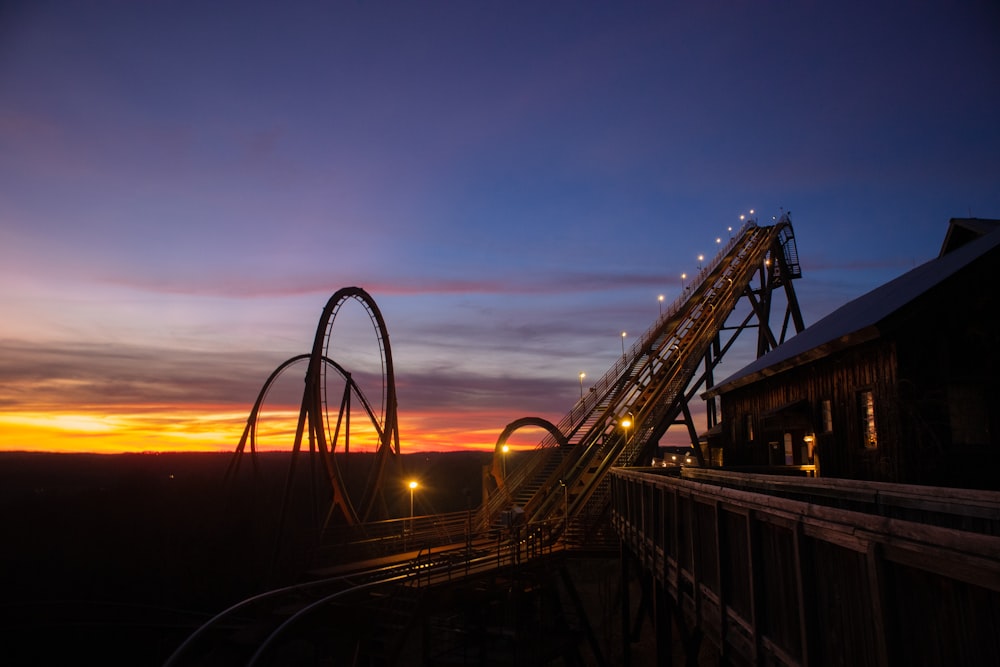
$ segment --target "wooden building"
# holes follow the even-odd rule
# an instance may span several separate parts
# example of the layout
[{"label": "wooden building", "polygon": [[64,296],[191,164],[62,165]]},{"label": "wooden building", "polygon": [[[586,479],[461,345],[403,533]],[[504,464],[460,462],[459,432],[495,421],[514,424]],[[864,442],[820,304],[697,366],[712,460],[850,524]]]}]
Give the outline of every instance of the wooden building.
[{"label": "wooden building", "polygon": [[726,467],[753,465],[815,465],[817,475],[868,480],[1000,490],[1000,393],[997,388],[1000,348],[998,271],[1000,267],[1000,220],[952,219],[938,257],[845,305],[704,393],[702,397],[719,403],[721,422],[711,432],[707,444]]}]

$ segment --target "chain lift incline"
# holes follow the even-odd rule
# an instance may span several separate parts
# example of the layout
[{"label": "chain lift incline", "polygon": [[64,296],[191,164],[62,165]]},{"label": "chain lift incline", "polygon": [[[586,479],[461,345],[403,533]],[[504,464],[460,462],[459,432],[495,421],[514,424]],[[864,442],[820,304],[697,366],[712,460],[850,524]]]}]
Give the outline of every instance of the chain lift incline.
[{"label": "chain lift incline", "polygon": [[[506,469],[502,461],[506,439],[520,426],[540,426],[541,418],[526,418],[512,422],[497,441],[491,475],[497,487],[484,501],[477,518],[481,526],[491,525],[515,504],[523,511],[523,520],[529,523],[563,518],[580,530],[588,530],[606,512],[610,498],[604,476],[612,466],[629,466],[652,459],[660,439],[671,425],[685,425],[701,465],[705,466],[689,404],[700,389],[714,385],[713,371],[741,333],[756,327],[758,357],[785,341],[791,324],[797,334],[805,328],[791,280],[802,277],[789,213],[783,213],[773,226],[759,226],[754,219],[745,224],[692,281],[680,296],[596,384],[586,392],[558,424],[546,427],[549,432],[516,469]],[[785,310],[777,336],[772,329],[771,312],[777,290],[784,290]],[[750,304],[749,313],[737,324],[726,323],[744,298]],[[714,400],[705,405],[708,428],[718,425],[718,416]]]},{"label": "chain lift incline", "polygon": [[[799,333],[804,327],[790,280],[801,277],[790,218],[786,213],[772,226],[745,225],[694,279],[684,293],[591,389],[557,425],[535,416],[510,422],[497,440],[492,476],[497,484],[474,516],[464,512],[459,524],[464,525],[464,572],[495,568],[515,557],[504,548],[481,548],[480,539],[492,540],[498,520],[515,505],[523,509],[521,520],[545,528],[545,544],[571,544],[580,530],[588,541],[611,506],[607,472],[614,466],[626,466],[650,459],[664,433],[673,425],[685,425],[694,445],[698,439],[688,404],[702,386],[713,386],[713,370],[741,332],[756,327],[758,356],[783,342],[791,324]],[[189,664],[218,643],[230,651],[228,628],[233,627],[241,652],[254,652],[248,662],[237,657],[224,664],[256,664],[272,643],[300,619],[346,595],[403,581],[399,590],[407,590],[422,572],[430,579],[440,570],[450,579],[455,571],[454,552],[441,546],[456,543],[455,535],[437,537],[448,517],[426,517],[428,528],[417,529],[398,520],[378,521],[387,459],[400,453],[392,363],[384,320],[370,296],[358,287],[347,287],[333,294],[323,311],[311,353],[295,356],[280,365],[266,381],[254,405],[228,473],[234,476],[247,446],[256,454],[256,430],[262,403],[276,377],[297,362],[309,361],[281,517],[283,524],[295,462],[307,439],[310,454],[322,459],[332,498],[326,522],[364,531],[382,525],[410,527],[411,543],[395,535],[376,544],[421,550],[416,559],[347,576],[316,580],[254,596],[209,620],[180,646],[168,662],[169,666]],[[353,299],[362,303],[375,325],[383,364],[383,412],[377,415],[348,371],[329,356],[329,341],[334,319],[343,302]],[[379,437],[378,449],[361,497],[353,501],[333,453],[339,445],[347,453],[351,396],[358,396]],[[541,428],[548,432],[533,452],[524,452],[516,469],[506,470],[501,447],[516,430],[526,427]],[[333,368],[345,381],[336,424],[331,425],[327,410],[326,373]],[[772,332],[770,315],[777,290],[785,291],[786,308],[778,335]],[[744,298],[750,305],[749,313],[732,327],[726,322]],[[707,405],[709,428],[717,424],[715,405]],[[255,628],[255,640],[246,640],[247,624]],[[509,545],[519,544],[514,531]],[[342,556],[347,543],[337,543]],[[437,560],[430,556],[434,544]]]},{"label": "chain lift incline", "polygon": [[[714,385],[713,370],[743,331],[757,329],[757,357],[783,343],[792,326],[796,333],[805,328],[791,281],[801,276],[790,214],[785,213],[771,226],[761,226],[751,218],[716,254],[654,323],[580,399],[557,425],[538,417],[525,417],[509,423],[497,440],[491,474],[496,489],[487,489],[475,523],[480,529],[489,528],[510,508],[517,506],[529,522],[573,519],[577,528],[584,529],[606,510],[609,494],[602,481],[610,467],[632,465],[652,458],[660,439],[671,426],[684,426],[700,460],[703,455],[689,404],[701,388]],[[393,366],[386,323],[373,299],[359,286],[339,289],[327,302],[315,334],[312,352],[291,358],[278,367],[266,381],[254,405],[229,471],[233,474],[248,443],[253,455],[260,407],[275,377],[295,362],[309,360],[286,491],[286,505],[297,456],[307,439],[309,452],[321,459],[332,495],[326,523],[355,525],[386,516],[382,488],[387,460],[400,452]],[[352,299],[362,303],[374,325],[383,365],[382,414],[377,415],[349,372],[327,355],[333,323],[342,304]],[[361,497],[353,500],[333,454],[341,441],[343,453],[349,453],[351,395],[356,396],[367,413],[380,442]],[[539,426],[549,432],[518,468],[506,469],[503,446],[516,429]],[[335,424],[330,425],[325,377],[331,367],[344,378],[344,392]],[[771,327],[777,291],[784,291],[785,308],[777,335]],[[743,299],[750,305],[747,314],[735,325],[727,322]],[[709,429],[718,423],[716,403],[705,404]]]}]

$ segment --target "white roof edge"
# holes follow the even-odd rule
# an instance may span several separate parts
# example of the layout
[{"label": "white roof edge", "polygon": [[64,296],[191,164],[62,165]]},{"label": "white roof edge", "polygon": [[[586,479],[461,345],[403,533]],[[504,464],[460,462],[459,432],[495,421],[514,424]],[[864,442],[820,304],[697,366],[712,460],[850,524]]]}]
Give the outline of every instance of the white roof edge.
[{"label": "white roof edge", "polygon": [[776,373],[799,364],[807,353],[822,346],[846,340],[868,328],[873,327],[901,308],[991,250],[1000,245],[1000,228],[996,228],[981,237],[946,254],[933,259],[845,304],[758,359],[728,377],[701,395],[705,397],[714,396],[745,383],[740,381],[753,375],[773,369]]}]

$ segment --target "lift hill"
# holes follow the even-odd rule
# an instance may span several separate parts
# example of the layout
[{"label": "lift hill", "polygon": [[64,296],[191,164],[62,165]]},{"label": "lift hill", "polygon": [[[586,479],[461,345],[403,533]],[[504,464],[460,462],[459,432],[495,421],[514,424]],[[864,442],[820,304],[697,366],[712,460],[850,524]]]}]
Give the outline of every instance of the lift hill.
[{"label": "lift hill", "polygon": [[[400,591],[478,575],[553,557],[554,552],[599,547],[604,538],[611,539],[609,470],[648,463],[654,456],[659,440],[672,425],[684,425],[694,445],[699,441],[688,404],[700,388],[713,385],[713,370],[741,333],[756,328],[758,356],[782,343],[791,324],[797,332],[804,328],[791,281],[801,276],[791,222],[786,214],[771,227],[748,222],[686,286],[683,293],[556,425],[532,416],[511,422],[497,441],[491,477],[494,485],[478,509],[452,514],[373,521],[385,463],[398,445],[391,354],[383,320],[374,303],[360,288],[346,288],[331,297],[318,327],[312,354],[292,358],[268,378],[251,414],[231,470],[235,470],[246,446],[254,453],[255,421],[263,399],[276,374],[298,359],[310,359],[293,456],[308,442],[310,451],[323,458],[334,497],[309,580],[255,596],[217,615],[179,647],[168,665],[196,664],[208,654],[215,664],[265,664],[270,651],[285,635],[350,599],[354,608],[383,618],[399,608]],[[333,320],[342,302],[350,297],[363,301],[378,331],[386,368],[385,418],[376,425],[382,443],[371,481],[357,507],[346,491],[346,485],[331,458],[336,436],[328,432],[322,374],[332,369],[346,378],[342,408],[358,390],[347,372],[324,354]],[[517,466],[503,471],[503,445],[512,433],[523,426],[541,426],[549,433],[532,452],[519,452]],[[778,336],[772,333],[770,313],[777,290],[784,290],[786,307]],[[397,592],[377,598],[388,607],[372,611],[371,591],[389,588]],[[743,298],[749,303],[748,311],[737,324],[726,324]],[[715,424],[714,405],[708,408],[709,427]],[[401,649],[398,644],[384,649],[389,656]],[[365,650],[372,657],[377,651],[368,644]]]}]

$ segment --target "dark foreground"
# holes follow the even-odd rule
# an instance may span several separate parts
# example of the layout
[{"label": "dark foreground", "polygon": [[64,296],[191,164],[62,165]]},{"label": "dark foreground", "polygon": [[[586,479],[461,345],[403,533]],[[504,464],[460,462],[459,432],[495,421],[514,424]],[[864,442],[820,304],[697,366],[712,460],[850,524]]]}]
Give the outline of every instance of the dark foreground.
[{"label": "dark foreground", "polygon": [[[233,486],[223,484],[231,454],[77,455],[0,453],[0,592],[0,663],[7,665],[93,664],[160,665],[192,630],[220,610],[259,591],[281,584],[288,573],[275,566],[275,546],[290,460],[286,454],[262,454],[256,473],[245,460]],[[396,517],[409,514],[409,494],[402,482],[413,477],[421,480],[414,501],[416,515],[465,510],[480,504],[482,467],[490,461],[488,453],[404,454],[399,472],[394,468],[386,483],[388,508]],[[287,553],[307,554],[321,519],[313,509],[309,462],[302,456],[296,464],[296,474],[282,531]]]}]

